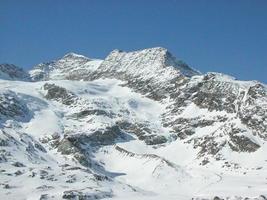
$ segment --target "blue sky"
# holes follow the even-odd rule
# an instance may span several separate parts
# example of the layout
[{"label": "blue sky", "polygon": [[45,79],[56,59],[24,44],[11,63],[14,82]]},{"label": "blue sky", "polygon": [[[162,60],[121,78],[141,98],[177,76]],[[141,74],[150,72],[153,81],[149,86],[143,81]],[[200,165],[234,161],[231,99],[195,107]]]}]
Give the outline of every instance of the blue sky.
[{"label": "blue sky", "polygon": [[212,71],[223,72],[244,80],[255,79],[267,83],[267,0],[261,0],[197,0],[86,0],[0,0],[0,63],[13,63],[27,69],[38,63],[60,57],[69,52],[76,52],[90,57],[103,58],[113,49],[119,49],[128,51],[158,46],[166,47],[174,55],[202,72]]}]

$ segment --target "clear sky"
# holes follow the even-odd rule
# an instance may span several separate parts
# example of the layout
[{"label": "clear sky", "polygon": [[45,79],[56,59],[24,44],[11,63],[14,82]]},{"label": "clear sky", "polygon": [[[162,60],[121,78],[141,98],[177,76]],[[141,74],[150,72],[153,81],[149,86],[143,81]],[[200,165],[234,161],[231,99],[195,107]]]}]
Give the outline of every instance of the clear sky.
[{"label": "clear sky", "polygon": [[0,63],[12,63],[27,69],[38,63],[61,57],[68,52],[75,52],[93,58],[104,58],[113,48],[128,51],[158,46],[166,47],[174,55],[202,72],[212,71],[223,72],[244,80],[255,79],[267,83],[267,0],[261,0],[143,0],[0,0]]}]

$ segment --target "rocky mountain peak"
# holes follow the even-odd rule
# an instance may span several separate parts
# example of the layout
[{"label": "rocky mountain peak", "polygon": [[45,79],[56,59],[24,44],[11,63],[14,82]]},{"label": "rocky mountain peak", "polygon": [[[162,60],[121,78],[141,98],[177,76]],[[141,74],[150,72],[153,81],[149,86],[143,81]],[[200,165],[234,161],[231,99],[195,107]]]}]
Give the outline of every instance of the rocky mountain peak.
[{"label": "rocky mountain peak", "polygon": [[68,53],[61,58],[60,60],[66,59],[64,60],[68,59],[68,60],[72,59],[76,60],[74,59],[81,59],[92,60],[90,59],[89,58],[79,54],[73,53],[75,52],[72,52]]},{"label": "rocky mountain peak", "polygon": [[36,65],[33,69],[29,71],[31,77],[34,81],[43,80],[47,80],[58,79],[56,80],[69,79],[82,80],[84,75],[88,74],[88,72],[94,70],[101,62],[101,60],[93,59],[92,59],[72,52],[65,55],[61,58],[57,60]]},{"label": "rocky mountain peak", "polygon": [[121,50],[115,50],[110,53],[97,69],[94,75],[91,76],[95,79],[102,77],[109,78],[116,78],[120,80],[125,81],[127,85],[150,97],[158,100],[167,97],[177,86],[177,84],[181,83],[190,78],[192,76],[200,73],[192,69],[187,65],[183,62],[178,60],[173,56],[169,53],[167,49],[160,47],[156,47],[147,49],[129,52],[119,51]]},{"label": "rocky mountain peak", "polygon": [[[134,71],[151,71],[149,72],[157,71],[170,67],[178,70],[186,76],[190,76],[195,75],[200,73],[192,69],[186,64],[182,61],[175,58],[166,48],[160,47],[153,47],[155,48],[150,48],[142,50],[134,51],[130,52],[126,52],[119,50],[114,50],[109,54],[105,60],[107,63],[110,62],[114,63],[113,68],[121,68],[117,70],[123,70],[125,71],[135,67]],[[104,61],[103,65],[106,63]]]},{"label": "rocky mountain peak", "polygon": [[90,59],[84,56],[73,53],[69,53],[62,58],[56,61],[50,62],[47,67],[42,67],[42,69],[38,67],[30,71],[31,75],[34,80],[62,79],[75,80],[94,80],[100,78],[116,78],[125,82],[133,88],[146,95],[158,99],[166,98],[175,88],[179,82],[183,82],[193,76],[201,74],[199,72],[191,68],[184,62],[175,58],[166,48],[158,47],[141,50],[127,52],[116,49],[111,52],[104,60],[98,60]]},{"label": "rocky mountain peak", "polygon": [[14,80],[27,80],[29,77],[27,73],[21,68],[16,66],[17,65],[9,64],[0,64],[0,77],[1,79]]}]

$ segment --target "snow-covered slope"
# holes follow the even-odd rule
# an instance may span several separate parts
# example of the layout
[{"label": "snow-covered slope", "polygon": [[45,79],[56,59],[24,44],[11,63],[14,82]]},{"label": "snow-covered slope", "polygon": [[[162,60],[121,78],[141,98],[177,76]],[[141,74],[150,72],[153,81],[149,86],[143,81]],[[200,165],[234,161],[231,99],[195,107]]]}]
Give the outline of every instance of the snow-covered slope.
[{"label": "snow-covered slope", "polygon": [[267,161],[267,147],[266,143],[267,127],[267,89],[265,85],[255,81],[239,81],[227,75],[216,73],[201,74],[175,58],[165,48],[153,48],[128,53],[114,50],[103,61],[91,59],[71,53],[58,60],[36,66],[29,72],[33,81],[11,80],[0,79],[0,199],[173,199],[185,200],[190,199],[226,199],[241,200],[245,199],[264,200],[267,196],[266,183]]}]

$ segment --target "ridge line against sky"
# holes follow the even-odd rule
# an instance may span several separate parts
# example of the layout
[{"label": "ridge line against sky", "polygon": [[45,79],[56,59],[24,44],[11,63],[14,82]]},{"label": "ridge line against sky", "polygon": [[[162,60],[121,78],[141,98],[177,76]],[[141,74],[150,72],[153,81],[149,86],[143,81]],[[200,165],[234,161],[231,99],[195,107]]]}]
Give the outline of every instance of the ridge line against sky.
[{"label": "ridge line against sky", "polygon": [[160,46],[168,49],[173,55],[187,63],[194,68],[204,73],[210,71],[225,73],[242,80],[258,80],[267,84],[267,0],[239,0],[231,1],[227,0],[221,1],[204,0],[200,1],[186,0],[149,0],[145,1],[141,0],[132,1],[128,0],[71,0],[67,1],[55,0],[38,1],[34,0],[0,0],[0,21],[1,25],[0,38],[0,63],[12,63],[24,68],[29,69],[39,63],[57,59],[69,52],[74,52],[92,58],[104,58],[114,49],[129,51]]}]

